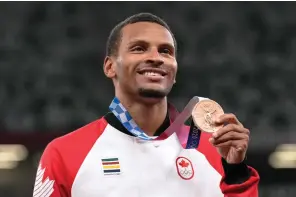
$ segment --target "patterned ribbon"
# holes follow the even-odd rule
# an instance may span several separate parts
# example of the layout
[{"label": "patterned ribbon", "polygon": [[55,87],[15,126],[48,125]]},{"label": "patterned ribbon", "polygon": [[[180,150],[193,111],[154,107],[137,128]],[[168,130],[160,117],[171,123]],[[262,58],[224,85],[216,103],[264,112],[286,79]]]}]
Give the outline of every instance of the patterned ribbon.
[{"label": "patterned ribbon", "polygon": [[[193,109],[195,105],[199,102],[200,98],[195,95],[189,102],[180,114],[173,105],[169,104],[169,107],[168,107],[171,124],[161,135],[156,138],[154,137],[149,137],[135,122],[129,113],[117,97],[114,98],[109,107],[110,110],[117,118],[128,131],[135,136],[143,140],[163,140],[171,136],[175,132],[179,140],[180,144],[186,144],[186,149],[196,149],[199,144],[201,132],[195,125],[192,120],[190,128],[183,123],[191,116],[191,114]],[[187,135],[187,140],[185,139]]]}]

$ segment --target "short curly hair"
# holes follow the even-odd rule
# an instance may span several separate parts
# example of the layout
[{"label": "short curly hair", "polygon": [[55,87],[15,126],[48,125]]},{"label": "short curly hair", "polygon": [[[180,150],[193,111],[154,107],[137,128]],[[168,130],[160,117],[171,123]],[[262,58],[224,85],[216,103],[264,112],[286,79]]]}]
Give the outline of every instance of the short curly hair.
[{"label": "short curly hair", "polygon": [[177,44],[174,36],[170,28],[166,22],[159,17],[150,13],[138,13],[127,18],[123,21],[117,24],[111,31],[107,41],[106,48],[106,55],[109,56],[116,56],[118,53],[119,46],[121,41],[122,31],[122,30],[125,26],[129,24],[133,24],[139,22],[147,22],[156,23],[164,27],[170,32],[172,36],[174,41],[175,49],[176,51]]}]

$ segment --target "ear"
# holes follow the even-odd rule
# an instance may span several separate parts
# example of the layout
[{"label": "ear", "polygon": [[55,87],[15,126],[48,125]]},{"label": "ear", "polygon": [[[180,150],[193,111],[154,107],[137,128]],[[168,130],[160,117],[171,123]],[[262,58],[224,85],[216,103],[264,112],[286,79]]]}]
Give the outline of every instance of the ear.
[{"label": "ear", "polygon": [[104,65],[103,68],[105,75],[109,78],[114,78],[116,75],[114,65],[115,67],[114,61],[111,57],[107,56],[106,57],[104,61]]}]

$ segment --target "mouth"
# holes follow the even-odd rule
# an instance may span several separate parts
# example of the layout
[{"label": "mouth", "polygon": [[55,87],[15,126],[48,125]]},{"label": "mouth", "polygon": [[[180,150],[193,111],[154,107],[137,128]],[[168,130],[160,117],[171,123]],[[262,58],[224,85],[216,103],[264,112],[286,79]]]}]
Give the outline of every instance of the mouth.
[{"label": "mouth", "polygon": [[167,75],[167,72],[165,70],[157,68],[142,68],[144,69],[140,69],[137,73],[145,76],[156,76],[163,77]]}]

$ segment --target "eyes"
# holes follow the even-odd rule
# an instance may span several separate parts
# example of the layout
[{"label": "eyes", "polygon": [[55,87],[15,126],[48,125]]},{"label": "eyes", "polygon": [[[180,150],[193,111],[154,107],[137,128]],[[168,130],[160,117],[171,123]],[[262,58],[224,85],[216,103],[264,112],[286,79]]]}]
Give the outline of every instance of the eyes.
[{"label": "eyes", "polygon": [[[130,51],[134,53],[143,53],[149,50],[149,48],[145,46],[137,45],[132,47],[131,47]],[[169,49],[171,48],[166,46],[162,46],[158,48],[158,52],[162,54],[170,55],[174,55],[174,53],[173,49]]]},{"label": "eyes", "polygon": [[161,48],[159,52],[161,53],[168,54],[170,54],[171,56],[172,52],[170,49],[166,48],[162,48],[162,50]]},{"label": "eyes", "polygon": [[131,50],[133,52],[144,52],[145,50],[145,48],[141,46],[134,46],[136,47],[132,47]]}]

